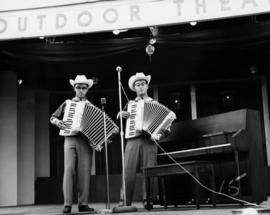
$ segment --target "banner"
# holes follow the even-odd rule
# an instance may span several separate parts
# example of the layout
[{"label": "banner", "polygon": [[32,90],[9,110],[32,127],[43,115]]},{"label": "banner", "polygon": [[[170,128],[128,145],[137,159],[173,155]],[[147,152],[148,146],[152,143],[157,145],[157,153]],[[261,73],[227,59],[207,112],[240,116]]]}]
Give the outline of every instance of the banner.
[{"label": "banner", "polygon": [[112,0],[108,1],[99,1],[85,2],[62,5],[58,5],[36,8],[20,9],[4,11],[0,11],[0,40],[23,38],[41,37],[88,33],[92,32],[111,31],[113,30],[138,28],[150,26],[179,24],[194,21],[200,21],[217,19],[266,13],[270,11],[270,0],[136,0]]}]

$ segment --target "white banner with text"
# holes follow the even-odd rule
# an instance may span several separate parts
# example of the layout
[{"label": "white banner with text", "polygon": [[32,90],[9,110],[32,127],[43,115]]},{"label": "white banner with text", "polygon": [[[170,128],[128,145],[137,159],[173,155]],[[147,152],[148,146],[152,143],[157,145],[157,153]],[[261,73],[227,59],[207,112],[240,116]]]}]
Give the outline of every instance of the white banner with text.
[{"label": "white banner with text", "polygon": [[200,21],[217,19],[241,16],[252,15],[270,12],[270,0],[136,0],[111,0],[109,1],[100,1],[84,2],[61,5],[53,5],[32,8],[8,10],[0,11],[0,40],[23,38],[40,37],[87,33],[92,32],[109,31],[123,29],[128,29],[162,25],[169,25],[189,22],[194,21]]}]

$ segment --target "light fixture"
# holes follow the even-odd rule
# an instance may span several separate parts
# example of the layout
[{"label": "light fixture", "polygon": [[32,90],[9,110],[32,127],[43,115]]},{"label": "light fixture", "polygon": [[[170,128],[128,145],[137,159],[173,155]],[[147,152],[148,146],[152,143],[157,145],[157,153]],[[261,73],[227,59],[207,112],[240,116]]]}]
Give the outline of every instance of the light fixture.
[{"label": "light fixture", "polygon": [[149,42],[152,46],[153,45],[156,43],[156,38],[150,38]]},{"label": "light fixture", "polygon": [[21,80],[23,79],[19,79],[18,82],[19,85],[21,85],[23,81]]},{"label": "light fixture", "polygon": [[191,23],[190,21],[190,25],[193,26],[197,25],[197,22],[196,21],[192,21]]},{"label": "light fixture", "polygon": [[117,35],[123,32],[127,32],[129,30],[127,29],[116,29],[111,32],[115,35]]},{"label": "light fixture", "polygon": [[181,108],[181,103],[182,103],[181,101],[183,100],[184,96],[182,93],[178,92],[174,92],[169,95],[170,101],[170,102],[172,105],[173,110],[177,112],[179,112]]},{"label": "light fixture", "polygon": [[120,31],[116,29],[117,30],[114,30],[112,31],[114,35],[118,35],[120,32]]},{"label": "light fixture", "polygon": [[158,34],[159,30],[157,26],[150,26],[149,28],[153,37],[156,37]]}]

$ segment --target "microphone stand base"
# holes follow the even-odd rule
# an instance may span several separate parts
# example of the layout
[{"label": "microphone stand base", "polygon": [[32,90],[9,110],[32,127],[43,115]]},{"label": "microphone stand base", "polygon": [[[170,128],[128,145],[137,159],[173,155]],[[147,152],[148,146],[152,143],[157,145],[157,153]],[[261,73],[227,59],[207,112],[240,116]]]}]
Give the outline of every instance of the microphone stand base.
[{"label": "microphone stand base", "polygon": [[114,212],[110,209],[101,209],[97,211],[99,212],[97,213],[102,214],[111,214]]},{"label": "microphone stand base", "polygon": [[114,212],[112,213],[125,213],[132,212],[136,212],[139,210],[134,206],[117,206],[119,207],[114,207],[112,211]]}]

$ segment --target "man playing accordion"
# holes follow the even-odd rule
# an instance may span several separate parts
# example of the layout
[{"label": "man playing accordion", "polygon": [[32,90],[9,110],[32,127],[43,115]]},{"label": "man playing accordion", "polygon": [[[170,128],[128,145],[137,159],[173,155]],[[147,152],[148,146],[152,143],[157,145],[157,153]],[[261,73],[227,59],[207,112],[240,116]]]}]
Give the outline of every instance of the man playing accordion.
[{"label": "man playing accordion", "polygon": [[[151,137],[141,134],[141,135],[128,139],[125,149],[125,157],[124,155],[125,163],[125,170],[126,192],[126,205],[130,206],[132,202],[132,198],[135,185],[136,171],[139,166],[141,168],[156,165],[157,161],[157,146],[154,141],[154,138],[157,142],[160,138],[160,136],[151,136]],[[156,102],[151,98],[149,97],[147,92],[151,78],[150,74],[146,77],[144,73],[136,73],[136,75],[131,76],[128,83],[129,87],[132,91],[136,92],[136,98],[128,103],[127,106],[132,102],[137,103],[142,100],[147,101],[151,101]],[[128,120],[131,116],[131,112],[126,111],[118,112],[117,119],[120,115],[124,118]],[[146,197],[145,184],[143,180],[143,185],[142,189],[143,195],[143,203],[146,207]],[[119,206],[124,206],[123,197],[123,186],[120,192],[120,201]],[[146,209],[152,209],[152,203],[150,207]],[[165,132],[163,132],[163,135],[166,135]]]},{"label": "man playing accordion", "polygon": [[[64,147],[64,169],[63,184],[64,204],[63,213],[70,213],[72,208],[73,188],[73,184],[75,181],[75,177],[77,174],[78,192],[78,208],[79,212],[89,212],[95,209],[88,207],[89,188],[90,182],[90,172],[91,164],[92,150],[86,140],[79,135],[75,135],[71,136],[65,136]],[[88,79],[83,75],[77,75],[75,80],[70,79],[69,81],[72,86],[75,93],[75,97],[70,100],[77,103],[80,102],[91,103],[85,98],[88,91],[93,85],[93,79]],[[68,100],[65,100],[52,115],[50,119],[51,123],[59,128],[59,129],[64,130],[67,126],[67,122],[61,120],[65,111],[67,111],[65,107]]]}]

